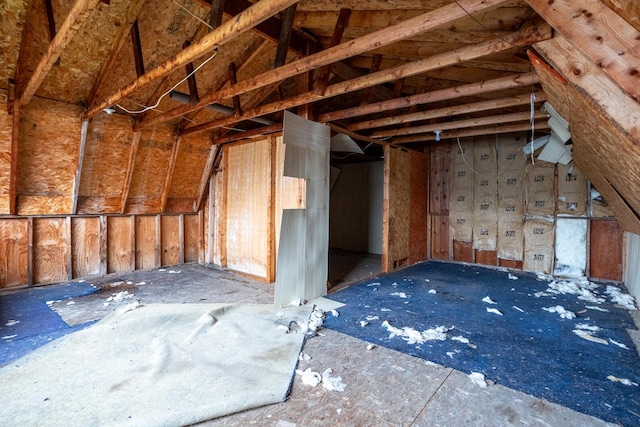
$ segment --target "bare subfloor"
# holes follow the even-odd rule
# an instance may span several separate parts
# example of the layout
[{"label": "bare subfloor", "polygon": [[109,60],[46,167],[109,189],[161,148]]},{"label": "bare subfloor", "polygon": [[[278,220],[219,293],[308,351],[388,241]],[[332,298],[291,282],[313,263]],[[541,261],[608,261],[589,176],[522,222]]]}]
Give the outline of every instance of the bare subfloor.
[{"label": "bare subfloor", "polygon": [[[255,409],[206,422],[203,426],[249,425],[282,427],[303,426],[454,426],[462,425],[489,426],[509,425],[518,426],[599,426],[607,424],[600,420],[522,393],[495,384],[482,388],[474,384],[464,373],[381,347],[368,348],[368,343],[334,331],[323,329],[321,335],[307,340],[302,351],[312,359],[299,362],[298,368],[303,370],[309,367],[319,372],[331,367],[333,376],[341,376],[347,390],[341,392],[324,390],[322,386],[312,387],[302,384],[299,375],[294,378],[289,398],[283,403]],[[219,302],[270,303],[273,299],[273,285],[259,282],[221,270],[193,264],[187,264],[164,269],[107,275],[91,282],[101,290],[91,296],[53,303],[53,307],[70,325],[98,319],[136,300],[142,304],[163,303],[214,303]],[[118,302],[106,300],[121,292],[125,298]]]}]

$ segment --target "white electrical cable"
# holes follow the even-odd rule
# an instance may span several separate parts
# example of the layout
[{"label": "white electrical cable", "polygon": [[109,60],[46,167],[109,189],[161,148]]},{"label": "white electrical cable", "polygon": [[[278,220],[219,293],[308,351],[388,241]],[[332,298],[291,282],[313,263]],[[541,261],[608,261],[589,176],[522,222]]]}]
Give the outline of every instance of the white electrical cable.
[{"label": "white electrical cable", "polygon": [[173,0],[175,4],[176,4],[194,18],[212,30],[214,29],[211,25],[194,14],[184,6],[176,1],[177,0]]},{"label": "white electrical cable", "polygon": [[117,107],[130,114],[140,114],[152,109],[156,108],[164,97],[176,88],[216,56],[218,52],[219,46],[216,46],[213,54],[184,78],[177,83],[170,89],[160,96],[158,100],[154,105],[146,107],[140,110],[136,111],[132,111],[127,109],[119,104],[116,104]]}]

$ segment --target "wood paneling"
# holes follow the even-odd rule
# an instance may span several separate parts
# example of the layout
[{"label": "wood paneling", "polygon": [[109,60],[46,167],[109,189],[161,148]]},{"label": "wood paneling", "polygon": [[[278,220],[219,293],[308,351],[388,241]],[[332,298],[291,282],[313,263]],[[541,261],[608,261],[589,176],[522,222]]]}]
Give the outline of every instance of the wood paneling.
[{"label": "wood paneling", "polygon": [[28,230],[29,222],[25,217],[20,219],[8,219],[0,220],[0,288],[14,287],[27,285],[28,277],[28,267],[29,261],[28,253],[30,243],[28,239],[29,234]]},{"label": "wood paneling", "polygon": [[411,156],[409,152],[403,150],[385,146],[384,151],[385,162],[384,167],[383,229],[382,268],[384,272],[391,272],[400,267],[407,265],[409,257],[410,215]]},{"label": "wood paneling", "polygon": [[67,259],[69,248],[67,242],[67,235],[69,231],[67,228],[67,220],[64,218],[34,218],[33,223],[33,279],[35,283],[44,284],[67,280],[69,273]]},{"label": "wood paneling", "polygon": [[523,261],[513,260],[503,259],[499,259],[499,266],[502,267],[522,270],[523,268]]},{"label": "wood paneling", "polygon": [[589,258],[589,277],[591,278],[621,281],[622,277],[623,249],[623,231],[617,221],[607,220],[590,220],[590,227]]},{"label": "wood paneling", "polygon": [[135,216],[135,247],[136,269],[148,269],[160,266],[160,242],[158,238],[159,230],[159,217],[155,216]]},{"label": "wood paneling", "polygon": [[18,167],[18,214],[23,215],[54,214],[70,214],[72,209],[72,198],[77,164],[81,124],[79,117],[82,111],[82,107],[35,97],[29,105],[21,110]]},{"label": "wood paneling", "polygon": [[203,233],[200,215],[194,214],[196,215],[184,215],[184,262],[195,262],[199,261],[199,255],[202,248]]},{"label": "wood paneling", "polygon": [[100,253],[100,240],[101,236],[100,231],[100,217],[77,217],[71,219],[72,232],[71,237],[72,265],[73,278],[100,275],[100,262],[101,258]]},{"label": "wood paneling", "polygon": [[483,250],[475,250],[475,263],[483,265],[498,266],[498,262],[497,251]]},{"label": "wood paneling", "polygon": [[[201,177],[205,168],[211,147],[211,140],[205,132],[204,134],[187,135],[183,136],[176,159],[175,165],[168,193],[169,200],[174,199],[197,199],[199,196],[199,189]],[[193,204],[187,212],[194,212]]]},{"label": "wood paneling", "polygon": [[135,269],[134,244],[135,228],[132,217],[125,216],[123,217],[108,217],[107,226],[107,273],[127,271],[132,271]]},{"label": "wood paneling", "polygon": [[428,158],[423,152],[412,151],[410,154],[410,223],[409,246],[409,264],[425,260],[428,258],[428,210],[427,212],[428,182],[427,176],[428,172]]},{"label": "wood paneling", "polygon": [[449,215],[431,215],[432,223],[432,235],[431,254],[431,258],[442,260],[450,260],[450,248],[449,225]]},{"label": "wood paneling", "polygon": [[160,216],[161,224],[161,265],[171,265],[180,264],[182,259],[184,258],[183,253],[182,231],[181,228],[182,222],[179,216]]},{"label": "wood paneling", "polygon": [[453,260],[462,262],[473,263],[474,261],[474,253],[473,246],[472,242],[462,242],[464,241],[453,240]]},{"label": "wood paneling", "polygon": [[430,173],[430,196],[429,203],[430,213],[435,214],[444,215],[449,213],[450,180],[450,174],[451,160],[449,144],[444,143],[431,146]]}]

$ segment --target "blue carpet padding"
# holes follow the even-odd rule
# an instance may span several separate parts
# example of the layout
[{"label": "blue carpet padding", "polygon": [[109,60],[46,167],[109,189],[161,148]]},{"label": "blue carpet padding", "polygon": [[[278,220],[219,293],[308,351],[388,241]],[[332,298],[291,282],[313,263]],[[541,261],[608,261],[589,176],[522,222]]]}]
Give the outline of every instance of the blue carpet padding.
[{"label": "blue carpet padding", "polygon": [[[538,280],[535,274],[516,272],[517,280],[510,280],[506,271],[454,263],[425,262],[382,276],[372,278],[331,294],[327,298],[346,304],[339,311],[339,317],[327,316],[324,326],[366,341],[468,373],[479,372],[497,383],[605,420],[626,425],[640,425],[640,387],[607,380],[610,375],[640,384],[640,359],[634,345],[625,329],[636,329],[628,311],[611,303],[610,298],[601,304],[579,300],[576,295],[566,294],[535,297],[534,293],[546,291],[550,282],[546,280]],[[427,341],[422,344],[410,344],[399,336],[392,337],[382,324],[385,320],[397,328],[409,327],[422,331],[440,326],[450,327],[445,341]],[[594,325],[602,328],[593,335],[608,341],[607,345],[586,340],[572,333],[578,324]],[[557,314],[542,309],[558,305],[576,313],[576,319],[564,319]],[[606,286],[601,285],[592,292],[603,299]],[[450,339],[456,335],[469,339],[469,344]],[[496,308],[503,316],[488,312],[486,308]],[[488,304],[481,300],[488,296],[497,304]],[[585,306],[603,308],[609,312],[599,311]],[[627,347],[623,348],[608,340],[612,340]],[[368,318],[369,325],[361,325]]]},{"label": "blue carpet padding", "polygon": [[72,283],[33,288],[18,291],[12,294],[0,295],[0,366],[3,366],[37,348],[53,340],[76,330],[84,328],[91,323],[70,327],[66,324],[59,315],[49,308],[47,301],[61,301],[91,294],[98,289],[87,283],[74,282]]}]

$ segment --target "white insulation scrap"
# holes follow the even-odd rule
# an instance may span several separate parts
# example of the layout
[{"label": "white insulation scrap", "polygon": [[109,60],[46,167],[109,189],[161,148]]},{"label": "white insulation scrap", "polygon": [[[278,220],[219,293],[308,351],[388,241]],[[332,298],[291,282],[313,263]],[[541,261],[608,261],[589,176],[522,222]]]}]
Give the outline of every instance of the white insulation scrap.
[{"label": "white insulation scrap", "polygon": [[333,391],[337,391],[341,392],[345,390],[346,386],[342,381],[342,377],[332,377],[331,374],[333,371],[330,367],[323,372],[321,377],[322,379],[322,385],[326,390]]},{"label": "white insulation scrap", "polygon": [[307,362],[312,359],[311,358],[309,355],[303,352],[302,351],[299,355],[299,361],[303,361]]},{"label": "white insulation scrap", "polygon": [[596,296],[593,291],[599,287],[595,284],[586,280],[573,281],[567,280],[555,280],[548,284],[548,288],[543,292],[539,292],[535,294],[536,297],[563,294],[568,294],[577,295],[577,298],[585,301],[600,304],[606,301],[604,298]]},{"label": "white insulation scrap", "polygon": [[559,314],[561,318],[568,319],[574,319],[576,316],[574,312],[565,309],[563,306],[557,305],[558,306],[550,307],[546,307],[542,308],[542,309],[551,313],[557,313]]},{"label": "white insulation scrap", "polygon": [[497,304],[496,302],[492,300],[489,296],[487,296],[483,298],[482,301],[483,302],[490,304]]},{"label": "white insulation scrap", "polygon": [[138,308],[142,306],[141,305],[140,302],[136,300],[117,310],[117,314],[121,315]]},{"label": "white insulation scrap", "polygon": [[9,340],[13,338],[17,337],[17,334],[12,334],[14,335],[10,335],[4,336],[0,339],[5,340]]},{"label": "white insulation scrap", "polygon": [[596,306],[590,306],[588,305],[584,307],[587,309],[589,309],[604,312],[610,312],[608,311],[610,310],[606,309]]},{"label": "white insulation scrap", "polygon": [[622,384],[629,386],[638,386],[638,383],[633,382],[627,379],[621,378],[611,375],[610,375],[606,378],[609,379],[611,381],[615,382],[619,382]]},{"label": "white insulation scrap", "polygon": [[427,292],[430,294],[435,294],[438,292],[434,289],[431,289]]},{"label": "white insulation scrap", "polygon": [[518,307],[514,305],[515,306],[511,306],[518,311],[523,312],[521,313],[525,313],[525,311]]},{"label": "white insulation scrap", "polygon": [[329,312],[333,315],[331,316],[338,317],[339,317],[339,312],[337,310],[333,309]]},{"label": "white insulation scrap", "polygon": [[582,338],[593,342],[605,345],[608,345],[608,341],[601,338],[596,337],[593,332],[589,330],[579,329],[575,329],[574,328],[573,333]]},{"label": "white insulation scrap", "polygon": [[496,314],[501,316],[504,314],[498,310],[494,308],[488,308],[488,307],[486,308],[487,312]]},{"label": "white insulation scrap", "polygon": [[596,325],[591,325],[583,323],[580,323],[575,326],[576,329],[580,329],[589,331],[593,332],[597,332],[601,330],[601,328]]},{"label": "white insulation scrap", "polygon": [[623,293],[618,287],[613,286],[609,285],[606,289],[605,293],[610,296],[612,302],[621,306],[628,310],[636,310],[635,301],[631,295]]},{"label": "white insulation scrap", "polygon": [[364,327],[370,324],[369,323],[368,321],[363,321],[365,320],[361,321],[360,322],[361,327]]},{"label": "white insulation scrap", "polygon": [[468,375],[472,382],[481,388],[486,388],[487,384],[484,375],[481,373],[476,372],[472,372],[472,373]]},{"label": "white insulation scrap", "polygon": [[168,273],[171,274],[178,274],[182,272],[179,270],[169,270]]},{"label": "white insulation scrap", "polygon": [[463,336],[455,336],[450,338],[453,341],[457,341],[465,344],[469,344],[469,340]]},{"label": "white insulation scrap", "polygon": [[509,273],[508,275],[508,279],[513,280],[519,280],[518,276],[517,276],[513,274]]},{"label": "white insulation scrap", "polygon": [[372,315],[368,315],[370,316],[366,316],[366,320],[369,321],[378,320],[380,319],[379,316],[375,315],[376,316]]},{"label": "white insulation scrap", "polygon": [[382,284],[379,282],[375,282],[373,283],[368,284],[365,286],[370,287],[378,287]]},{"label": "white insulation scrap", "polygon": [[439,326],[435,328],[425,330],[421,332],[413,328],[409,327],[397,328],[389,324],[389,322],[385,320],[381,325],[390,333],[389,338],[393,338],[399,336],[409,344],[422,344],[427,341],[438,340],[442,341],[446,340],[446,332],[452,329],[443,326]]},{"label": "white insulation scrap", "polygon": [[8,320],[5,324],[5,326],[9,326],[7,327],[13,326],[21,322],[18,320]]},{"label": "white insulation scrap", "polygon": [[296,374],[300,375],[303,384],[310,386],[315,387],[322,382],[322,376],[317,372],[311,370],[311,368],[307,368],[306,371],[296,370]]},{"label": "white insulation scrap", "polygon": [[132,294],[131,294],[127,291],[123,291],[116,293],[112,294],[112,296],[108,297],[106,301],[109,302],[120,302],[124,300],[125,299],[129,299],[134,297],[136,295]]},{"label": "white insulation scrap", "polygon": [[401,298],[408,298],[408,295],[406,293],[402,292],[394,292],[389,295],[393,296],[397,296]]},{"label": "white insulation scrap", "polygon": [[371,350],[375,348],[375,345],[371,344],[368,344],[367,346],[367,350]]},{"label": "white insulation scrap", "polygon": [[626,349],[628,350],[629,348],[628,346],[622,343],[616,341],[610,338],[609,337],[609,342],[610,342],[615,345],[621,348]]}]

